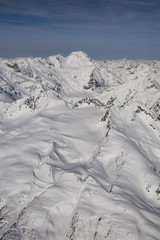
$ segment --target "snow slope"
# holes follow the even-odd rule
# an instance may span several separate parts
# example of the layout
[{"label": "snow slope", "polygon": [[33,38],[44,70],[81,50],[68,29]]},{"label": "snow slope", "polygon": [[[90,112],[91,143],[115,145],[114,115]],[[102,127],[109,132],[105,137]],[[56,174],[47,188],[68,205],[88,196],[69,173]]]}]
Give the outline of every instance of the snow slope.
[{"label": "snow slope", "polygon": [[136,61],[130,60],[108,61],[97,61],[90,59],[84,52],[74,52],[65,58],[60,55],[48,57],[44,59],[34,58],[0,59],[0,213],[0,240],[7,240],[88,240],[92,239],[127,240],[143,240],[160,239],[160,113],[160,61]]}]

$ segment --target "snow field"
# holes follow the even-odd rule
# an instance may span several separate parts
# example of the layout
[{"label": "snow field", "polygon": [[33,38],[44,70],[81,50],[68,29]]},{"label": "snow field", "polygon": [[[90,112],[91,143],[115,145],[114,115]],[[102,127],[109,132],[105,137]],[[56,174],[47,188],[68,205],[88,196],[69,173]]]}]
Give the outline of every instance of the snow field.
[{"label": "snow field", "polygon": [[159,240],[160,232],[160,206],[160,153],[159,149],[160,137],[159,113],[160,85],[159,79],[160,71],[159,61],[132,61],[128,60],[99,62],[92,60],[85,54],[81,52],[76,52],[65,58],[59,55],[44,59],[36,58],[1,60],[0,71],[1,94],[0,113],[0,240],[7,240],[83,240],[99,240],[103,239],[116,240],[149,240],[154,239]]}]

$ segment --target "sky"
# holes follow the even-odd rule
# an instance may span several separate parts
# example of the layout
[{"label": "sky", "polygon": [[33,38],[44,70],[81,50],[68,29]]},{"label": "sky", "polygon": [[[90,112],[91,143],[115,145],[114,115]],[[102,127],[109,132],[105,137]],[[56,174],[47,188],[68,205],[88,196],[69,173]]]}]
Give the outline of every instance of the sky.
[{"label": "sky", "polygon": [[124,58],[131,59],[147,59],[160,60],[160,0],[0,0],[0,57],[8,58],[33,56],[34,57],[45,57],[60,54],[67,56],[73,51],[82,51],[88,54],[91,58],[101,60],[120,59]]}]

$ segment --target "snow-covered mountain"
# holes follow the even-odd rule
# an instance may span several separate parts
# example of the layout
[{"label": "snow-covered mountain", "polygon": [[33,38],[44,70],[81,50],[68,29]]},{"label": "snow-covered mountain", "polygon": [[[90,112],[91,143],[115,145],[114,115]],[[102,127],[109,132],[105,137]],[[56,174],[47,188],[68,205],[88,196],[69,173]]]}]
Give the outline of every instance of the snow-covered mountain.
[{"label": "snow-covered mountain", "polygon": [[107,239],[118,240],[143,240],[160,239],[160,89],[160,61],[127,60],[109,61],[97,61],[90,59],[84,52],[73,52],[66,58],[60,55],[44,58],[30,58],[0,59],[0,240],[7,240],[97,240]]}]

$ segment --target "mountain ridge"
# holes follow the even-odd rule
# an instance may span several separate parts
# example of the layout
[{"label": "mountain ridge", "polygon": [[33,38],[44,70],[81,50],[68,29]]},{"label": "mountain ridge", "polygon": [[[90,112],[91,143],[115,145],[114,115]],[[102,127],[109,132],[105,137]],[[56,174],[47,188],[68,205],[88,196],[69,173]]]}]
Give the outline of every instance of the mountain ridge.
[{"label": "mountain ridge", "polygon": [[159,240],[160,184],[160,61],[123,60],[111,61],[98,61],[90,59],[86,54],[80,51],[71,53],[67,58],[59,55],[41,58],[0,59],[0,197],[0,240],[12,239],[16,240],[87,240],[91,239],[128,240],[147,240],[154,239]]}]

